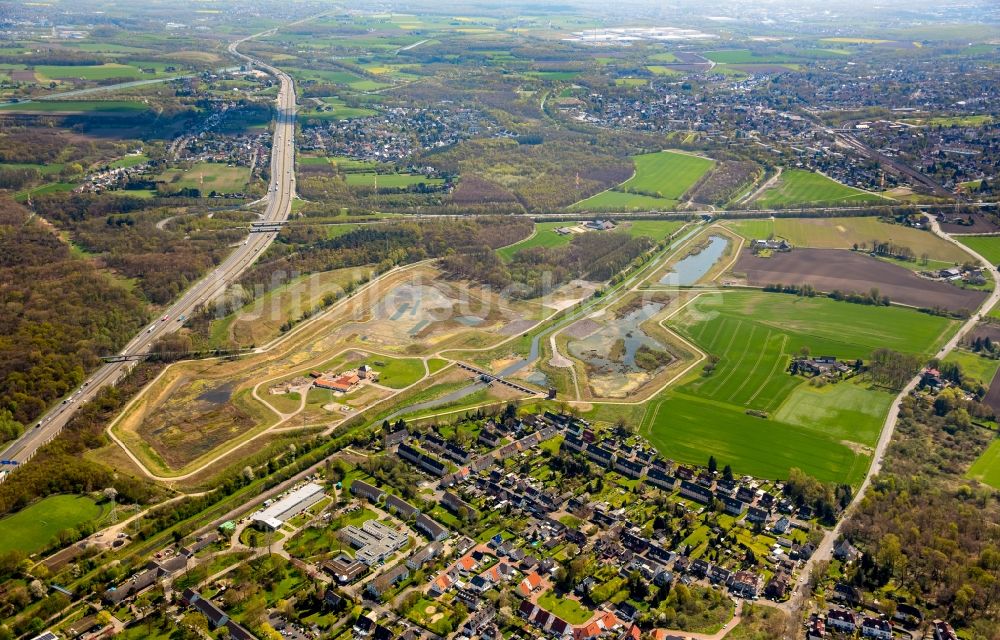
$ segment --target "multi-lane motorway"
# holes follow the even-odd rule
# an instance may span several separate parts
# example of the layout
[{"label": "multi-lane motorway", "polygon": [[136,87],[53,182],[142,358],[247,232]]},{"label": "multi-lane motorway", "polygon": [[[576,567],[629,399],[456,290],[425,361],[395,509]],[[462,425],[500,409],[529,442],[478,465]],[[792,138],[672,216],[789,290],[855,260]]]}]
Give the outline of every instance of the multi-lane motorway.
[{"label": "multi-lane motorway", "polygon": [[[147,353],[157,340],[180,329],[184,318],[188,317],[200,306],[213,300],[262,253],[273,240],[276,232],[252,232],[222,263],[193,286],[150,325],[146,327],[123,348],[119,355],[123,356]],[[295,191],[294,162],[294,121],[296,106],[295,89],[291,78],[282,71],[239,52],[237,47],[248,40],[272,33],[267,31],[236,41],[229,46],[230,53],[247,63],[266,71],[280,82],[272,149],[270,183],[268,188],[267,203],[261,222],[280,223],[288,218]],[[71,418],[79,406],[94,397],[102,388],[115,383],[134,366],[134,362],[108,362],[91,375],[68,397],[34,423],[27,426],[27,431],[0,454],[0,460],[23,464],[33,456],[37,449],[55,437]],[[0,471],[10,471],[17,466],[8,463],[0,466]]]}]

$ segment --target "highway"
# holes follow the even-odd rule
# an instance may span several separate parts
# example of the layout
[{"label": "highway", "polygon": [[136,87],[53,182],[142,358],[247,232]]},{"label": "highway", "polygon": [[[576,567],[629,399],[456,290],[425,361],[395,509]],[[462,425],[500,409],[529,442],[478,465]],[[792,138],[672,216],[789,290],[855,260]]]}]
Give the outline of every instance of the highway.
[{"label": "highway", "polygon": [[[190,316],[201,306],[212,301],[262,254],[276,236],[276,231],[249,233],[245,241],[212,271],[195,284],[156,319],[129,342],[118,354],[124,356],[147,352],[157,340],[181,329],[182,319]],[[282,71],[239,52],[237,48],[248,40],[270,34],[273,30],[252,35],[233,42],[229,47],[229,52],[243,61],[266,71],[279,80],[280,86],[272,146],[270,183],[268,187],[267,204],[261,222],[282,222],[288,218],[295,191],[294,162],[294,122],[296,107],[295,89],[292,79]],[[22,464],[28,461],[40,447],[56,436],[73,416],[79,406],[96,396],[100,390],[119,381],[134,366],[135,362],[109,362],[94,372],[73,393],[27,428],[25,433],[0,453],[0,460]],[[0,470],[9,471],[16,466],[4,464]]]}]

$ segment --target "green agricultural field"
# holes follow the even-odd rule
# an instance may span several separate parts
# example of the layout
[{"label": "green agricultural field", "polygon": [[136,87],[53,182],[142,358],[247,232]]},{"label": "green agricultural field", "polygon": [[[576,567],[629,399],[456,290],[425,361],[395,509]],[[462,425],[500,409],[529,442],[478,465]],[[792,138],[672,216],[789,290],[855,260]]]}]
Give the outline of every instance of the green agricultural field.
[{"label": "green agricultural field", "polygon": [[821,480],[857,484],[866,472],[868,458],[833,438],[807,429],[751,416],[739,409],[675,392],[653,406],[644,433],[663,455],[685,463],[704,465],[710,455],[714,455],[720,465],[730,464],[736,474],[749,474],[764,478],[786,478],[790,468],[796,467]]},{"label": "green agricultural field", "polygon": [[38,171],[40,175],[46,176],[58,173],[63,169],[64,164],[60,163],[43,164],[23,163],[0,163],[0,170],[29,169],[34,169]]},{"label": "green agricultural field", "polygon": [[971,465],[966,475],[966,477],[980,481],[996,489],[1000,490],[1000,439],[994,439],[983,454]]},{"label": "green agricultural field", "polygon": [[375,110],[362,107],[353,107],[349,106],[341,99],[334,97],[321,98],[323,103],[329,110],[308,109],[302,112],[303,117],[330,120],[345,120],[370,116],[378,114]]},{"label": "green agricultural field", "polygon": [[249,167],[231,166],[222,163],[202,162],[193,165],[188,169],[169,169],[158,176],[157,180],[181,189],[190,188],[198,189],[204,195],[214,191],[222,193],[242,192],[249,183]]},{"label": "green agricultural field", "polygon": [[791,169],[783,172],[775,185],[767,189],[755,200],[755,204],[762,208],[779,208],[806,205],[820,206],[835,205],[883,203],[888,201],[877,195],[844,185],[821,174],[795,169]]},{"label": "green agricultural field", "polygon": [[718,64],[739,64],[784,63],[794,61],[791,57],[779,54],[767,54],[761,55],[746,49],[733,49],[727,50],[708,51],[701,53],[704,57]]},{"label": "green agricultural field", "polygon": [[149,161],[149,157],[142,153],[138,154],[133,154],[127,155],[108,164],[112,168],[127,168],[139,165]]},{"label": "green agricultural field", "polygon": [[844,218],[786,218],[728,221],[724,225],[748,240],[766,238],[772,236],[785,239],[795,247],[850,249],[855,244],[870,244],[872,240],[886,241],[891,239],[896,244],[908,247],[919,257],[925,254],[932,260],[951,263],[968,261],[971,257],[960,248],[930,232],[899,225],[882,222],[876,217],[848,217]]},{"label": "green agricultural field", "polygon": [[128,80],[136,80],[146,77],[156,77],[156,74],[144,74],[136,66],[113,63],[108,63],[100,65],[89,65],[83,66],[67,65],[35,66],[36,74],[44,78],[59,80],[102,80],[122,78]]},{"label": "green agricultural field", "polygon": [[[786,371],[792,356],[806,346],[815,354],[828,354],[843,359],[865,358],[881,346],[926,357],[955,330],[957,322],[898,307],[883,308],[841,303],[825,298],[805,298],[757,292],[730,292],[701,297],[673,318],[670,324],[711,355],[719,358],[713,373],[692,378],[654,406],[644,427],[664,455],[701,465],[710,453],[733,466],[738,472],[780,478],[794,465],[821,479],[856,482],[866,467],[864,449],[873,446],[893,396],[887,392],[870,390],[861,383],[845,382],[819,390]],[[768,419],[747,415],[747,409],[768,412]]]},{"label": "green agricultural field", "polygon": [[397,188],[401,189],[421,184],[429,186],[438,186],[444,184],[444,180],[440,178],[431,178],[418,174],[378,174],[374,172],[365,172],[361,173],[345,173],[345,179],[348,185],[355,186],[386,188]]},{"label": "green agricultural field", "polygon": [[140,102],[117,100],[102,101],[98,100],[51,100],[47,101],[39,101],[15,103],[0,105],[0,110],[23,112],[107,113],[136,112],[148,110],[148,106]]},{"label": "green agricultural field", "polygon": [[570,209],[574,211],[609,212],[636,211],[667,211],[676,209],[679,201],[636,193],[625,193],[615,190],[607,190],[572,205]]},{"label": "green agricultural field", "polygon": [[714,160],[687,154],[667,151],[657,153],[634,156],[636,171],[634,176],[620,185],[617,189],[621,191],[641,193],[667,199],[677,200],[714,166]]},{"label": "green agricultural field", "polygon": [[76,495],[63,494],[48,497],[34,503],[0,521],[0,553],[16,550],[29,554],[44,550],[59,532],[99,521],[106,510],[88,497]]},{"label": "green agricultural field", "polygon": [[995,265],[1000,263],[1000,236],[956,236],[956,239],[981,255]]}]

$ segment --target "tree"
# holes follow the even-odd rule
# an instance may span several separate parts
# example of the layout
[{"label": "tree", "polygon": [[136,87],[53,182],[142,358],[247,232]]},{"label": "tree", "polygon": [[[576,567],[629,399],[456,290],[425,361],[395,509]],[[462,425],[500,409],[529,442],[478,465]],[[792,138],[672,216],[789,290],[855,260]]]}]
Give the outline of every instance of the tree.
[{"label": "tree", "polygon": [[734,477],[731,466],[728,464],[726,464],[723,469],[723,475],[724,479],[728,481],[732,481]]},{"label": "tree", "polygon": [[715,474],[717,470],[717,462],[713,454],[709,456],[708,463],[708,470],[710,474]]}]

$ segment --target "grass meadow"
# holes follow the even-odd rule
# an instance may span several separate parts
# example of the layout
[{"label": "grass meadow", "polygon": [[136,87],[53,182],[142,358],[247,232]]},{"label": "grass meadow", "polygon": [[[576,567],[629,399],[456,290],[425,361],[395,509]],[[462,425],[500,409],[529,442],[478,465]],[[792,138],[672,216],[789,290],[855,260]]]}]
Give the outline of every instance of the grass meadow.
[{"label": "grass meadow", "polygon": [[[839,218],[784,218],[726,221],[725,226],[747,239],[760,239],[772,236],[785,239],[795,247],[850,249],[856,244],[870,245],[873,240],[886,241],[890,240],[895,244],[909,247],[917,257],[927,254],[930,259],[942,262],[962,262],[972,258],[958,247],[929,232],[910,227],[882,222],[877,217],[843,217]],[[1000,255],[1000,236],[995,245]]]},{"label": "grass meadow", "polygon": [[570,210],[587,211],[668,210],[675,209],[682,196],[715,165],[713,160],[689,154],[669,151],[662,151],[633,157],[636,172],[631,178],[610,190],[602,192],[572,205]]},{"label": "grass meadow", "polygon": [[44,550],[59,531],[75,528],[83,524],[98,520],[105,514],[105,509],[89,497],[67,494],[61,494],[42,499],[7,517],[0,520],[0,553],[16,550],[29,554]]},{"label": "grass meadow", "polygon": [[955,238],[963,244],[981,255],[995,265],[1000,263],[1000,236],[956,236]]}]

